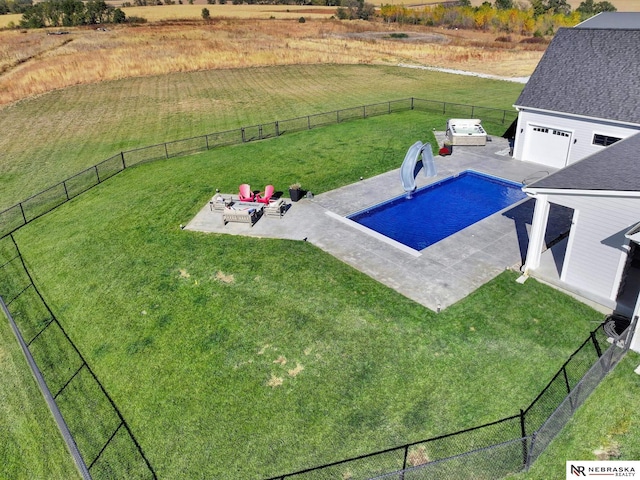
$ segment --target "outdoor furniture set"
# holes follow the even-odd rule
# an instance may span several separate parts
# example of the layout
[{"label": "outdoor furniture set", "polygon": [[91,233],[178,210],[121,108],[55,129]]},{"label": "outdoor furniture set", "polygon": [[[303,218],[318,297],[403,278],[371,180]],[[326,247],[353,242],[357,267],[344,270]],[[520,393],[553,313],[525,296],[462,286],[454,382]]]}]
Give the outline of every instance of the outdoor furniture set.
[{"label": "outdoor furniture set", "polygon": [[247,223],[252,226],[260,219],[263,214],[268,217],[274,217],[281,218],[286,211],[287,206],[283,198],[273,198],[274,188],[271,184],[267,186],[263,194],[254,194],[251,190],[249,184],[240,185],[238,198],[234,200],[233,196],[225,197],[218,193],[209,201],[210,210],[215,211],[222,212],[225,226],[228,222]]}]

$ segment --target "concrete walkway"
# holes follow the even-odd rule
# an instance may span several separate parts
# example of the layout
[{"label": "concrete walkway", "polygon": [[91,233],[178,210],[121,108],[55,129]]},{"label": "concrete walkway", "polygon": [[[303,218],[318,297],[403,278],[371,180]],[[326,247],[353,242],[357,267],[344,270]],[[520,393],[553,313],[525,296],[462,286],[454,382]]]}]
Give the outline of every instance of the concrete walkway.
[{"label": "concrete walkway", "polygon": [[[281,219],[264,216],[252,227],[247,224],[231,223],[224,226],[221,212],[212,212],[207,203],[184,229],[207,232],[298,240],[306,240],[382,283],[434,311],[445,308],[463,298],[507,268],[518,269],[524,260],[533,210],[533,200],[527,200],[483,220],[419,252],[397,244],[344,218],[347,215],[389,199],[404,194],[398,169],[344,187],[293,203]],[[485,146],[454,147],[452,156],[436,157],[437,177],[427,179],[421,170],[417,178],[417,188],[468,169],[475,170],[518,182],[531,181],[551,173],[541,166],[513,160],[509,155],[509,145],[505,139],[493,137]],[[555,225],[549,225],[548,235],[553,237]]]}]

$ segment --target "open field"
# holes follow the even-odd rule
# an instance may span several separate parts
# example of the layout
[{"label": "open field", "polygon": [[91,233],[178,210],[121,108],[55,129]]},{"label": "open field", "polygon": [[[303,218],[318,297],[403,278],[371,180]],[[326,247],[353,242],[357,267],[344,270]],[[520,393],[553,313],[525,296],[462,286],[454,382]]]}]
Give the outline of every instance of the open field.
[{"label": "open field", "polygon": [[123,412],[160,478],[210,477],[263,478],[492,421],[515,413],[531,401],[602,315],[534,281],[519,286],[510,272],[438,315],[410,301],[306,243],[201,234],[178,229],[208,200],[215,185],[228,192],[242,179],[257,184],[272,181],[279,190],[296,178],[318,193],[344,184],[360,170],[372,174],[395,167],[408,144],[437,120],[416,111],[351,122],[132,168],[17,232],[16,238],[44,295]]},{"label": "open field", "polygon": [[[0,177],[3,187],[0,197],[0,211],[80,171],[124,150],[241,127],[388,100],[414,97],[461,103],[480,103],[484,106],[509,109],[523,87],[519,84],[403,68],[375,66],[301,65],[282,67],[216,70],[129,79],[69,88],[24,101],[4,109],[0,118],[0,129],[4,133],[0,139]],[[480,100],[478,90],[483,92]]]},{"label": "open field", "polygon": [[[126,78],[192,71],[284,65],[321,64],[368,64],[385,65],[410,64],[449,68],[453,65],[460,69],[510,77],[526,76],[532,72],[546,46],[542,44],[520,44],[516,35],[511,42],[495,42],[496,34],[460,32],[403,25],[391,25],[378,22],[343,22],[336,20],[311,20],[301,24],[296,20],[216,18],[209,22],[197,20],[186,22],[152,23],[139,26],[114,26],[105,31],[88,28],[69,29],[68,35],[47,36],[41,31],[3,31],[0,36],[0,105],[74,85],[95,83]],[[390,38],[389,33],[406,32],[407,38]],[[156,12],[165,7],[144,7]]]},{"label": "open field", "polygon": [[[195,0],[192,5],[187,4],[179,5],[166,5],[146,7],[124,7],[123,10],[127,16],[137,16],[145,18],[151,22],[169,20],[201,20],[202,8],[209,8],[212,17],[267,19],[297,19],[303,15],[307,19],[325,19],[335,16],[336,7],[285,5],[234,5],[230,3],[225,5],[213,5],[207,4],[206,0]],[[382,2],[372,2],[377,8],[386,5],[405,5],[409,7],[418,8],[437,4],[433,2],[420,2],[405,0],[389,0]],[[640,12],[640,0],[615,0],[611,2],[619,12]],[[6,28],[10,25],[18,25],[23,15],[18,14],[0,15],[0,28]],[[583,0],[569,0],[568,4],[575,10]],[[121,8],[122,1],[110,0],[106,3]],[[484,0],[471,0],[471,4],[476,7],[482,5]]]}]

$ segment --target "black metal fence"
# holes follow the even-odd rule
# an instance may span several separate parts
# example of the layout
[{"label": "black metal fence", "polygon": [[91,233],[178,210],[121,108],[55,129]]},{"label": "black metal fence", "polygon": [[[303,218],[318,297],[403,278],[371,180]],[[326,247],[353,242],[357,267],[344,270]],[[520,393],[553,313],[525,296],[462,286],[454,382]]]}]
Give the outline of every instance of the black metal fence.
[{"label": "black metal fence", "polygon": [[[627,351],[637,320],[617,337],[604,323],[594,330],[562,366],[543,390],[528,407],[513,415],[488,424],[361,456],[270,478],[276,480],[372,479],[379,478],[403,480],[433,478],[444,479],[453,478],[495,479],[526,469],[535,461],[606,374],[617,364]],[[0,241],[0,294],[40,370],[90,472],[96,478],[156,478],[156,474],[118,408],[43,299],[31,278],[13,238],[10,234]]]},{"label": "black metal fence", "polygon": [[577,350],[573,353],[543,390],[528,407],[517,414],[494,422],[458,432],[293,473],[272,477],[267,480],[325,480],[343,478],[352,480],[376,479],[403,480],[436,479],[441,480],[467,478],[493,480],[528,469],[570,419],[573,414],[606,375],[622,358],[628,349],[637,318],[631,326],[614,338],[605,333],[605,322],[592,332]]},{"label": "black metal fence", "polygon": [[[345,121],[409,110],[430,111],[453,117],[479,117],[486,123],[506,124],[515,120],[516,112],[466,105],[411,98],[339,110],[205,135],[123,152],[107,159],[7,209],[0,213],[0,295],[42,374],[92,476],[99,478],[157,478],[155,473],[128,425],[115,404],[43,299],[32,280],[11,234],[15,230],[133,165],[210,149],[215,147],[259,140]],[[632,327],[628,328],[625,339],[611,341],[602,324],[598,326],[571,356],[545,388],[527,408],[512,416],[481,426],[297,472],[274,477],[268,480],[363,479],[381,478],[402,480],[434,478],[499,478],[529,467],[547,446],[608,371],[616,365],[628,348]]]},{"label": "black metal fence", "polygon": [[156,475],[129,426],[110,396],[69,336],[41,296],[28,271],[12,236],[8,236],[0,240],[0,302],[11,323],[17,327],[17,335],[27,348],[25,355],[35,361],[37,372],[45,380],[45,398],[51,398],[55,404],[54,417],[60,415],[66,427],[63,431],[63,437],[67,443],[78,447],[69,450],[79,452],[81,459],[75,459],[82,473],[88,472],[88,478],[156,479]]},{"label": "black metal fence", "polygon": [[129,167],[142,163],[165,159],[208,150],[217,147],[238,144],[280,136],[287,133],[306,130],[347,121],[411,110],[426,111],[450,116],[480,118],[486,123],[500,124],[511,123],[517,116],[517,112],[477,106],[410,98],[366,105],[251,126],[168,142],[122,152],[80,172],[69,178],[40,192],[5,210],[0,213],[0,239],[37,218],[45,214]]}]

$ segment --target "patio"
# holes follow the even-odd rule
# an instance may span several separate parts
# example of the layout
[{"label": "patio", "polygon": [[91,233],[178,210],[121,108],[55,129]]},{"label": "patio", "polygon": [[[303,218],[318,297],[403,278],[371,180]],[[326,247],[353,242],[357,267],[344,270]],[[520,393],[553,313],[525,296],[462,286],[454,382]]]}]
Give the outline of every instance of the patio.
[{"label": "patio", "polygon": [[[344,218],[347,215],[389,199],[404,194],[398,169],[353,184],[292,203],[281,218],[262,218],[253,225],[238,223],[224,224],[221,213],[211,210],[208,202],[184,228],[195,231],[307,241],[391,288],[434,311],[446,308],[464,297],[506,269],[518,270],[524,260],[533,210],[533,201],[528,199],[489,217],[419,252],[400,247],[387,239]],[[437,177],[427,178],[420,171],[416,180],[418,188],[469,169],[518,182],[540,178],[550,173],[549,168],[513,160],[509,155],[509,145],[506,139],[494,137],[488,139],[486,146],[456,146],[450,156],[436,157]],[[562,233],[566,218],[550,223],[546,235],[551,239]],[[438,132],[437,139],[444,139],[444,132]]]}]

